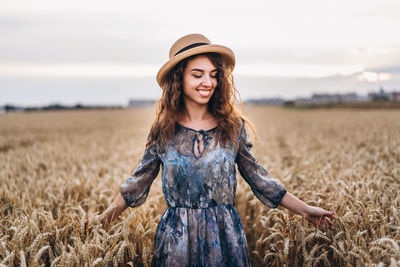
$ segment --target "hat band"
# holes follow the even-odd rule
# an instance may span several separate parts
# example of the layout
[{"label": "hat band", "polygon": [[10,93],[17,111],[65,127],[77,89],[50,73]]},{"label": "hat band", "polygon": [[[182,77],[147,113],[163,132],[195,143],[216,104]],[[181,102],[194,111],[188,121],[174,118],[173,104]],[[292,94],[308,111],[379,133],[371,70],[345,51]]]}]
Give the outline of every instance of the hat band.
[{"label": "hat band", "polygon": [[175,56],[183,52],[192,48],[205,45],[210,45],[207,43],[195,43],[191,44],[183,48],[173,55]]}]

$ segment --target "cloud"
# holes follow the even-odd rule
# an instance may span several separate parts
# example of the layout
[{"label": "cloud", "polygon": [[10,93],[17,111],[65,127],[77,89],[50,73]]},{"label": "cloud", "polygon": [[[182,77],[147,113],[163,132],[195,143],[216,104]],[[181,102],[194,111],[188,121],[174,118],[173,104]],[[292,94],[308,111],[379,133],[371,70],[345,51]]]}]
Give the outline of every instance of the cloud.
[{"label": "cloud", "polygon": [[258,77],[262,76],[269,77],[296,77],[309,78],[326,77],[334,75],[348,75],[359,72],[363,71],[364,67],[363,65],[333,65],[301,64],[263,64],[250,64],[249,65],[239,64],[236,68],[235,73],[246,76],[254,76]]},{"label": "cloud", "polygon": [[237,49],[236,54],[240,63],[255,63],[282,64],[286,64],[325,65],[329,66],[336,65],[364,65],[367,69],[376,66],[383,66],[388,65],[397,60],[400,61],[400,43],[393,43],[374,46],[367,46],[363,45],[355,46],[338,46],[340,47],[314,45],[306,46],[291,46],[287,44],[275,47],[257,47],[247,48],[245,47]]},{"label": "cloud", "polygon": [[392,77],[392,75],[388,73],[381,73],[371,72],[365,71],[367,72],[363,72],[357,76],[360,81],[374,82],[378,82],[390,80]]},{"label": "cloud", "polygon": [[354,74],[350,75],[336,75],[324,77],[311,78],[301,77],[265,77],[243,76],[238,75],[236,78],[237,87],[243,99],[265,97],[282,97],[288,99],[293,99],[299,97],[308,97],[315,93],[329,93],[333,94],[340,93],[346,93],[353,92],[362,95],[366,95],[370,92],[376,92],[381,87],[385,88],[386,91],[400,91],[400,75],[391,76],[391,80],[385,80],[373,82],[365,80],[362,81],[358,78],[359,74]]},{"label": "cloud", "polygon": [[[385,73],[396,74],[400,74],[400,65],[395,65],[393,66],[389,66],[378,68],[373,68],[367,69],[370,71],[378,73]],[[397,62],[399,62],[398,60]]]},{"label": "cloud", "polygon": [[[313,0],[300,2],[295,0],[281,1],[253,0],[249,1],[203,0],[201,6],[194,2],[166,1],[141,1],[120,0],[117,5],[106,0],[66,1],[2,0],[0,5],[0,83],[3,102],[11,98],[12,92],[27,96],[26,101],[35,93],[48,101],[50,96],[57,98],[56,93],[69,98],[107,100],[106,94],[113,98],[113,90],[121,90],[120,95],[127,99],[127,88],[145,88],[143,94],[155,95],[158,90],[154,78],[157,70],[167,60],[169,48],[175,40],[185,34],[196,32],[203,33],[216,43],[225,45],[233,49],[237,58],[237,80],[241,87],[244,95],[251,96],[281,95],[286,97],[309,94],[316,90],[346,91],[357,90],[363,92],[376,88],[378,82],[368,81],[363,73],[388,74],[390,78],[382,82],[384,87],[399,88],[399,66],[392,64],[400,61],[400,35],[395,34],[400,25],[400,3],[396,0],[340,0],[328,2]],[[51,91],[51,87],[77,93],[76,97],[65,95],[59,90]],[[93,93],[97,90],[105,93],[103,98],[99,98]]]},{"label": "cloud", "polygon": [[[391,65],[383,67],[375,68],[370,68],[360,73],[357,77],[361,82],[380,83],[386,81],[399,81],[400,75],[400,66],[398,65]],[[396,86],[400,87],[399,85]]]},{"label": "cloud", "polygon": [[0,77],[11,77],[22,78],[26,77],[51,78],[95,78],[99,79],[112,78],[122,78],[151,77],[155,75],[159,68],[159,66],[151,64],[134,64],[120,63],[116,64],[106,63],[84,63],[64,64],[66,63],[58,64],[42,64],[0,64]]},{"label": "cloud", "polygon": [[[84,62],[91,61],[95,62],[112,61],[158,62],[165,57],[166,49],[159,49],[160,42],[157,36],[152,36],[151,24],[143,22],[138,19],[122,16],[108,16],[104,18],[97,15],[76,14],[71,18],[70,14],[56,15],[48,15],[39,17],[33,16],[19,17],[21,16],[3,18],[6,22],[0,29],[2,40],[0,44],[0,57],[2,62]],[[142,25],[147,25],[148,31],[143,30]]]}]

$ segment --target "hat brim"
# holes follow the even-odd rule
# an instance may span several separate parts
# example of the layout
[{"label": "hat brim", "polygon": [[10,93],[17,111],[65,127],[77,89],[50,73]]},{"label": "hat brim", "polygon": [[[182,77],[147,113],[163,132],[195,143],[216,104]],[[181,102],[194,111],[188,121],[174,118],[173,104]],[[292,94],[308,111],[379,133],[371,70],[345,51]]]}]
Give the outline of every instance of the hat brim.
[{"label": "hat brim", "polygon": [[175,56],[166,62],[160,69],[157,74],[157,81],[161,88],[167,75],[172,69],[174,66],[184,59],[191,56],[204,53],[214,52],[220,54],[224,59],[226,63],[232,72],[235,65],[235,57],[233,51],[227,47],[220,45],[212,44],[196,47],[183,52]]}]

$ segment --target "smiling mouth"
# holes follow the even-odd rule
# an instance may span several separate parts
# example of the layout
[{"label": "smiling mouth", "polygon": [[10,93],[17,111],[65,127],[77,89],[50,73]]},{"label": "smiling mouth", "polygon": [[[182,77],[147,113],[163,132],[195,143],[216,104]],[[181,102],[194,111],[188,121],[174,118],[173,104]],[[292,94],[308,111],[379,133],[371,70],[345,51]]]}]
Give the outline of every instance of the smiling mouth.
[{"label": "smiling mouth", "polygon": [[200,95],[206,97],[210,95],[211,91],[212,90],[200,90],[199,88],[198,93],[199,91]]}]

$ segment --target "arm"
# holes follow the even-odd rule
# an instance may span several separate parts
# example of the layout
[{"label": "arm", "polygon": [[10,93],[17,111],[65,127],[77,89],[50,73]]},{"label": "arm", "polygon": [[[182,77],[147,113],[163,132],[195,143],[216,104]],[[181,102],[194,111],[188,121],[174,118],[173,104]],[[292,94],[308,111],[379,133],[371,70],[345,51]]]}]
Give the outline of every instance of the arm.
[{"label": "arm", "polygon": [[300,215],[302,215],[310,222],[318,226],[325,223],[332,225],[331,220],[335,218],[334,213],[318,207],[309,206],[304,202],[300,200],[293,195],[287,192],[283,184],[269,175],[269,173],[260,165],[259,165],[251,152],[252,144],[247,134],[247,130],[243,124],[239,139],[239,149],[236,160],[240,172],[243,178],[248,182],[257,198],[265,205],[271,208],[276,208],[279,204],[288,209]]},{"label": "arm", "polygon": [[154,146],[146,149],[141,159],[137,168],[121,187],[120,192],[111,205],[102,214],[95,217],[97,219],[104,225],[109,223],[116,218],[128,207],[136,207],[142,205],[145,201],[149,192],[152,183],[157,176],[159,172],[161,161],[157,154],[156,147]]},{"label": "arm", "polygon": [[266,206],[272,208],[276,208],[280,203],[286,192],[285,186],[278,180],[272,177],[256,160],[251,151],[253,145],[247,134],[247,130],[243,121],[243,124],[238,139],[239,145],[235,160],[237,164],[239,172],[244,179],[250,186],[255,196]]},{"label": "arm", "polygon": [[119,193],[111,205],[101,214],[96,216],[95,218],[97,219],[104,225],[111,223],[111,221],[119,217],[119,216],[128,206],[125,201],[121,194],[122,193]]},{"label": "arm", "polygon": [[305,219],[317,226],[322,224],[326,224],[329,226],[333,225],[332,221],[335,217],[334,213],[330,211],[325,210],[319,207],[310,206],[290,193],[288,191],[281,201],[280,205],[299,215],[304,215]]}]

